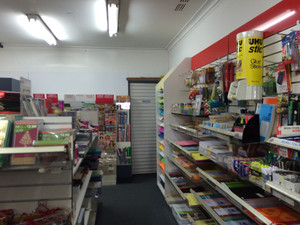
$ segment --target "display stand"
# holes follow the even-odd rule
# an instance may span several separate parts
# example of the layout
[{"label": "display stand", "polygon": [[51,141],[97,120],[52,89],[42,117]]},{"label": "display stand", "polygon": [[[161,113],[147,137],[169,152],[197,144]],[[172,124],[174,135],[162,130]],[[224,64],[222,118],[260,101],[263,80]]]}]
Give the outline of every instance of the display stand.
[{"label": "display stand", "polygon": [[[96,209],[89,208],[83,205],[87,189],[88,188],[92,171],[85,174],[83,184],[76,195],[72,189],[72,179],[81,166],[82,160],[74,161],[73,147],[75,139],[75,133],[70,139],[69,146],[30,147],[26,148],[1,148],[0,154],[4,154],[35,153],[37,158],[41,158],[44,154],[51,154],[55,156],[60,153],[59,157],[54,157],[54,161],[47,161],[47,163],[39,163],[34,165],[20,166],[13,166],[0,169],[0,178],[5,181],[0,183],[0,210],[7,209],[13,209],[20,213],[32,213],[41,203],[50,208],[61,208],[70,210],[72,224],[76,224],[81,211],[83,208],[86,215],[85,219],[86,221],[85,225],[90,221],[88,216],[92,215],[88,211],[95,211]],[[61,127],[65,128],[72,129],[72,117],[24,117],[25,120],[40,119],[44,119],[44,127],[47,129],[56,129]],[[93,142],[89,143],[87,151],[97,146],[97,138],[93,138]]]},{"label": "display stand", "polygon": [[115,104],[104,104],[99,106],[99,129],[98,133],[99,147],[101,150],[101,157],[100,162],[102,166],[103,171],[102,184],[105,185],[116,185],[116,180],[117,180],[116,176],[117,164],[116,158],[117,158],[116,148],[117,138],[117,119],[116,108]]},{"label": "display stand", "polygon": [[132,167],[131,144],[131,137],[130,133],[131,131],[130,120],[129,116],[130,116],[130,100],[129,96],[116,96],[117,102],[116,100],[117,112],[117,152],[118,156],[117,173],[117,182],[120,183],[126,182],[130,182],[132,178]]}]

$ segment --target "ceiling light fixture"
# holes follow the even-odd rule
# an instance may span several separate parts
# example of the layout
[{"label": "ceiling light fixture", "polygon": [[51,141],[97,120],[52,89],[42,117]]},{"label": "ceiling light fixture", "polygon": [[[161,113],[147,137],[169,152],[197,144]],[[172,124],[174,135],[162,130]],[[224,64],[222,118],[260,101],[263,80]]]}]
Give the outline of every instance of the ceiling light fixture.
[{"label": "ceiling light fixture", "polygon": [[281,22],[286,19],[295,14],[295,11],[292,11],[285,13],[277,17],[276,17],[270,21],[266,22],[268,23],[263,24],[255,29],[255,30],[264,31],[269,28]]},{"label": "ceiling light fixture", "polygon": [[95,6],[95,15],[97,26],[101,31],[107,31],[108,29],[108,27],[107,22],[108,24],[107,15],[107,5],[106,0],[98,0],[100,1],[96,1]]},{"label": "ceiling light fixture", "polygon": [[111,3],[109,1],[107,6],[108,18],[108,27],[109,35],[110,37],[117,36],[118,30],[119,11],[119,6],[118,2]]},{"label": "ceiling light fixture", "polygon": [[29,31],[32,35],[36,37],[44,40],[50,45],[56,45],[57,43],[57,39],[56,37],[47,25],[42,19],[39,15],[35,14],[27,14],[29,26],[27,27],[30,29]]}]

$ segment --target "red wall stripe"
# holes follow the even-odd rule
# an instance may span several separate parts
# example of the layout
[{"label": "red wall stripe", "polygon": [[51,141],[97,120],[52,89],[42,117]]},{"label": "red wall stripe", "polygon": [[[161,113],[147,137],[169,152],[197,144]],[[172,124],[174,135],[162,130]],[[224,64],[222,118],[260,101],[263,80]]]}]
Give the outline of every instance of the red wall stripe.
[{"label": "red wall stripe", "polygon": [[192,57],[192,70],[196,69],[208,64],[235,51],[236,51],[236,34],[245,31],[252,30],[257,27],[271,20],[275,17],[284,13],[294,10],[295,14],[280,23],[275,25],[271,27],[264,33],[264,37],[267,37],[275,33],[277,33],[294,25],[296,25],[297,20],[300,20],[300,0],[284,0],[279,3],[264,12],[253,19],[232,32],[225,37],[218,41],[199,53]]},{"label": "red wall stripe", "polygon": [[202,66],[207,64],[227,55],[228,55],[228,36],[227,36],[216,42],[204,50],[193,57],[192,58],[192,68],[193,70],[198,68]]}]

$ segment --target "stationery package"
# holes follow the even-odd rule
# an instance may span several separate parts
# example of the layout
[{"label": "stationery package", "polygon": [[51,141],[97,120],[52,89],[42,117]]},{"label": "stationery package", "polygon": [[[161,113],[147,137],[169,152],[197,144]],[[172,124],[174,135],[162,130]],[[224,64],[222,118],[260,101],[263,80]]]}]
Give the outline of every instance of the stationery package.
[{"label": "stationery package", "polygon": [[[13,138],[13,146],[16,147],[29,147],[33,146],[33,141],[35,141],[38,139],[38,135],[39,121],[19,120],[21,121],[15,121],[14,123]],[[11,157],[11,165],[31,165],[35,164],[35,154],[12,154]]]}]

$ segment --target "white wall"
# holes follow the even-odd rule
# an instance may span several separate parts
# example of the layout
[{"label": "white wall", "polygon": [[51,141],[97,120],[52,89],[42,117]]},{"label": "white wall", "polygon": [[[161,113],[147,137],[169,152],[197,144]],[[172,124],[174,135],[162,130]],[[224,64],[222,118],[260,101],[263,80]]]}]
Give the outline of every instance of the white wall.
[{"label": "white wall", "polygon": [[108,94],[123,95],[127,94],[127,84],[126,77],[145,77],[149,76],[153,77],[163,75],[171,68],[178,65],[185,57],[191,57],[198,53],[267,9],[279,2],[279,0],[220,0],[196,26],[167,51],[161,50],[136,50],[114,49],[91,49],[69,48],[4,46],[6,47],[0,50],[0,76],[5,77],[13,77],[18,78],[22,76],[32,80],[32,89],[33,93],[58,93],[60,98],[65,94]]},{"label": "white wall", "polygon": [[173,46],[169,50],[169,69],[177,65],[186,57],[191,57],[195,55],[227,35],[231,32],[278,3],[281,0],[220,0],[207,14],[204,18],[197,23],[192,30]]},{"label": "white wall", "polygon": [[58,93],[61,100],[64,94],[104,94],[127,95],[128,89],[126,77],[156,77],[160,76],[168,71],[168,55],[167,51],[161,50],[137,50],[103,49],[55,48],[57,47],[30,47],[6,46],[0,50],[0,77],[13,77],[19,79],[20,75],[31,80],[33,93]]}]

